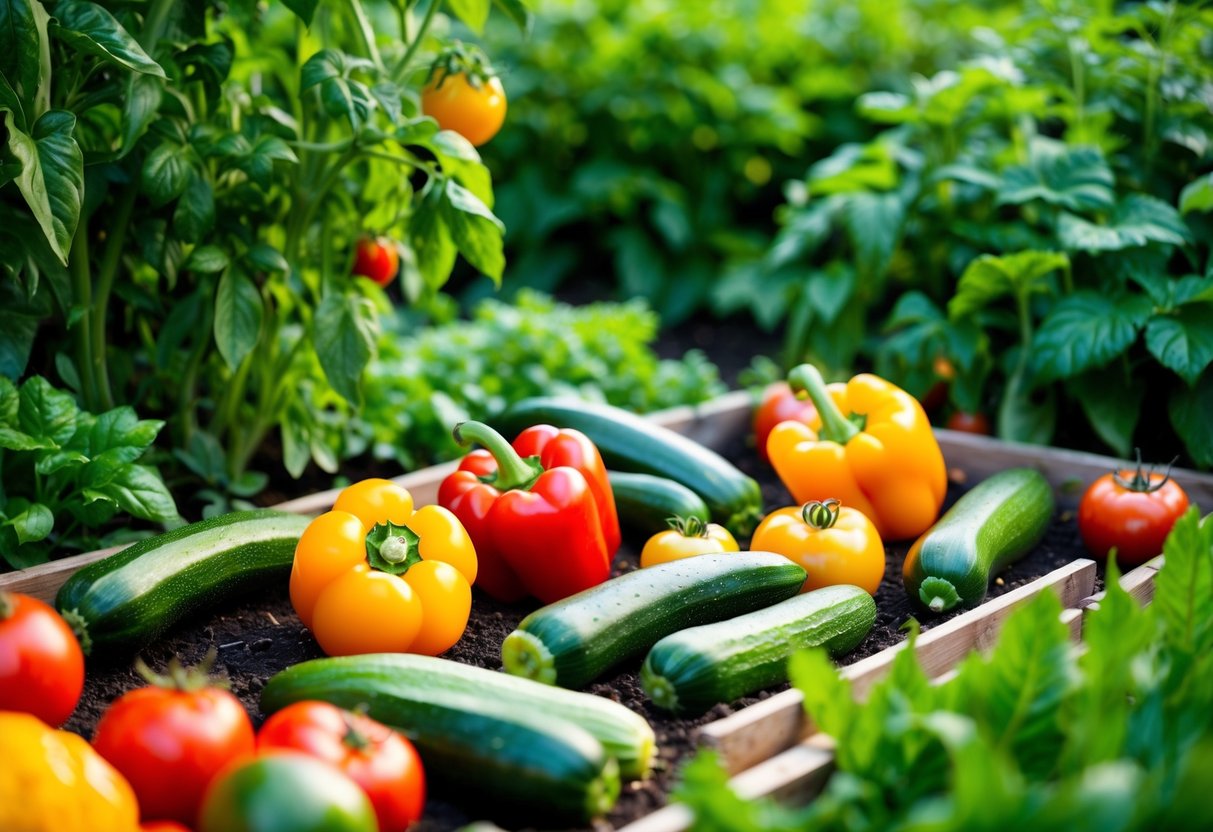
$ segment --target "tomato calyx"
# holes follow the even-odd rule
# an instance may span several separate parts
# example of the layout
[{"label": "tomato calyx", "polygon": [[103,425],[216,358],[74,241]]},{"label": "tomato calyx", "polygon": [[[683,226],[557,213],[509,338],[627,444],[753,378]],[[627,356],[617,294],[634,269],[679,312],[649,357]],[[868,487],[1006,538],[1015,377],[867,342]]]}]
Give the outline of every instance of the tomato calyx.
[{"label": "tomato calyx", "polygon": [[356,720],[360,717],[365,717],[368,709],[366,705],[362,703],[353,712],[342,708],[340,712],[345,729],[345,733],[342,739],[342,744],[356,752],[367,752],[374,744],[371,738],[363,731],[359,729]]},{"label": "tomato calyx", "polygon": [[77,609],[60,611],[60,614],[75,636],[80,645],[82,652],[86,657],[91,655],[92,643],[88,630],[87,622]]},{"label": "tomato calyx", "polygon": [[833,527],[837,522],[841,507],[841,501],[835,498],[830,498],[824,501],[811,501],[804,504],[801,509],[801,516],[807,525],[818,531],[822,531]]},{"label": "tomato calyx", "polygon": [[483,446],[493,457],[497,465],[497,473],[479,477],[482,482],[493,486],[502,492],[513,490],[529,491],[544,472],[539,456],[522,457],[502,435],[485,423],[472,420],[458,423],[453,430],[454,440],[463,447],[474,442]]},{"label": "tomato calyx", "polygon": [[6,592],[0,592],[0,621],[4,621],[12,617],[16,613],[15,603],[11,595]]},{"label": "tomato calyx", "polygon": [[139,657],[135,657],[134,668],[139,676],[151,686],[163,689],[189,693],[203,690],[208,688],[227,689],[228,679],[212,675],[217,656],[217,649],[212,645],[202,660],[196,665],[189,667],[183,666],[178,657],[173,657],[167,667],[167,673],[163,674],[156,673]]},{"label": "tomato calyx", "polygon": [[425,80],[426,87],[432,83],[434,89],[441,89],[448,78],[463,74],[472,88],[478,90],[497,75],[485,54],[479,49],[456,40],[439,54],[430,67]]},{"label": "tomato calyx", "polygon": [[366,546],[368,563],[372,568],[398,577],[406,574],[411,567],[422,560],[419,550],[420,536],[407,526],[398,525],[390,521],[385,524],[376,524],[366,536]]},{"label": "tomato calyx", "polygon": [[1112,478],[1117,485],[1129,491],[1148,494],[1156,492],[1163,488],[1171,479],[1171,469],[1178,460],[1178,455],[1168,464],[1162,479],[1156,482],[1153,479],[1155,466],[1144,466],[1141,456],[1140,448],[1135,448],[1136,466],[1131,479],[1124,479],[1119,471],[1112,471]]},{"label": "tomato calyx", "polygon": [[689,517],[673,516],[666,519],[667,526],[681,536],[687,538],[709,538],[708,524],[699,518],[693,516]]}]

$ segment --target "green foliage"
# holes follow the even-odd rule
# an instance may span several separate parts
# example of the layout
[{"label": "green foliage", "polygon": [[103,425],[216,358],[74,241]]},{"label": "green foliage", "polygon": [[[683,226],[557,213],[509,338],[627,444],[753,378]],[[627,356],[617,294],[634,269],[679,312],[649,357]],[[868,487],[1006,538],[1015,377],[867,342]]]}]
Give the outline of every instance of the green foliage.
[{"label": "green foliage", "polygon": [[69,393],[57,389],[40,376],[27,379],[19,388],[6,378],[0,377],[0,542],[0,553],[8,567],[21,568],[48,561],[51,552],[82,551],[105,544],[100,529],[121,511],[139,519],[164,524],[177,520],[177,507],[154,466],[138,464],[165,423],[155,420],[139,420],[132,408],[121,407],[96,415],[80,410]]},{"label": "green foliage", "polygon": [[793,682],[804,694],[809,717],[837,740],[837,768],[822,795],[805,809],[782,808],[768,801],[744,801],[730,790],[719,767],[706,755],[689,765],[676,797],[696,811],[696,828],[742,832],[809,828],[827,830],[962,830],[1011,828],[1143,830],[1165,828],[1206,828],[1213,819],[1207,798],[1207,774],[1213,740],[1213,522],[1192,509],[1180,519],[1167,541],[1153,605],[1143,609],[1120,587],[1114,563],[1108,568],[1108,594],[1084,622],[1085,652],[1075,660],[1055,595],[1046,592],[1011,615],[989,656],[970,655],[947,682],[930,685],[911,650],[901,651],[888,674],[859,705],[822,650],[798,655],[791,665]]},{"label": "green foliage", "polygon": [[598,303],[573,307],[524,290],[514,306],[491,299],[480,303],[471,321],[426,327],[417,333],[408,318],[400,315],[388,327],[368,375],[366,405],[359,413],[352,450],[369,444],[376,457],[396,459],[409,468],[458,456],[464,452],[450,437],[454,424],[469,419],[484,419],[515,401],[535,395],[570,394],[643,412],[704,401],[724,391],[713,365],[693,351],[680,361],[658,359],[650,346],[657,333],[659,318],[640,300],[622,304]]}]

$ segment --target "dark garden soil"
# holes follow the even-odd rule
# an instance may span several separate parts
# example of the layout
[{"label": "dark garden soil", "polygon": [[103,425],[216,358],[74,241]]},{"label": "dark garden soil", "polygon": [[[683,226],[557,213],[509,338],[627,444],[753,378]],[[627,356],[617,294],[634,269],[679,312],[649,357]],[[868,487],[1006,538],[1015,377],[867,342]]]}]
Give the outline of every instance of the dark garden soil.
[{"label": "dark garden soil", "polygon": [[[198,662],[212,645],[219,650],[218,664],[230,680],[231,687],[258,724],[264,718],[258,708],[258,695],[271,675],[296,663],[322,655],[314,640],[292,612],[284,582],[280,587],[182,624],[170,636],[142,652],[150,666],[159,670],[174,656],[186,663]],[[591,685],[589,691],[618,701],[648,718],[657,734],[659,759],[651,780],[626,784],[615,810],[595,827],[596,831],[619,827],[664,805],[680,764],[694,751],[698,727],[778,692],[779,687],[728,705],[720,705],[697,719],[675,719],[652,707],[645,698],[638,679],[639,659],[629,663],[617,674]],[[486,597],[477,597],[465,638],[446,655],[457,661],[492,668],[500,668],[500,644],[532,606],[500,604]],[[879,612],[874,629],[863,643],[840,661],[848,664],[903,640],[902,626],[914,613],[899,579],[906,545],[889,546],[887,576],[876,597]],[[990,589],[993,597],[1062,566],[1083,553],[1076,525],[1069,513],[1059,513],[1041,544],[1027,557],[1003,573]],[[104,708],[116,696],[141,684],[128,658],[90,664],[84,699],[67,727],[89,736]],[[449,830],[480,818],[468,812],[466,794],[459,802],[435,790],[428,804],[421,830]],[[789,495],[766,467],[740,441],[727,455],[762,483],[767,508],[790,504]],[[626,543],[616,561],[617,573],[635,569],[637,548]],[[963,472],[954,471],[948,503],[964,492]],[[946,615],[921,621],[924,630],[950,617]]]}]

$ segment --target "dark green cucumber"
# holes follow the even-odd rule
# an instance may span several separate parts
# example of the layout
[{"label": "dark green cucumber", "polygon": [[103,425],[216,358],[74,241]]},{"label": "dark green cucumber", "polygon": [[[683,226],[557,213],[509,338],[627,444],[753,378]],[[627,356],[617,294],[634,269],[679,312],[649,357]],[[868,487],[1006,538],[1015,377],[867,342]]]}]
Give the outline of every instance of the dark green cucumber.
[{"label": "dark green cucumber", "polygon": [[984,600],[992,576],[1027,553],[1040,541],[1049,525],[1055,506],[1052,488],[1038,471],[1026,468],[1004,470],[988,478],[963,495],[910,549],[903,565],[903,584],[911,598],[933,612],[941,612],[959,605],[972,606]]},{"label": "dark green cucumber", "polygon": [[551,424],[559,427],[576,429],[587,435],[599,450],[608,468],[627,472],[651,474],[678,482],[695,492],[705,501],[715,521],[723,524],[739,537],[748,537],[762,515],[762,497],[758,483],[715,452],[680,434],[655,424],[650,420],[616,407],[568,398],[542,397],[523,400],[511,406],[492,422],[495,427],[511,436],[534,424]]},{"label": "dark green cucumber", "polygon": [[[563,717],[535,684],[532,698],[487,678],[504,674],[456,665],[446,660],[412,656],[371,655],[309,661],[284,670],[270,679],[260,697],[261,710],[268,714],[298,701],[319,699],[350,709],[364,705],[371,717],[401,731],[417,746],[428,776],[434,776],[483,798],[511,804],[552,819],[583,822],[609,811],[620,791],[618,764],[586,729]],[[591,711],[585,704],[576,719]]]},{"label": "dark green cucumber", "polygon": [[69,578],[56,595],[56,607],[94,650],[135,649],[156,639],[185,615],[241,594],[288,578],[296,545],[310,517],[268,510],[256,510],[228,514],[186,526],[134,544],[109,557],[84,567]]},{"label": "dark green cucumber", "polygon": [[531,613],[506,638],[502,647],[503,664],[509,673],[568,688],[579,688],[622,661],[642,653],[662,638],[685,627],[722,620],[775,604],[798,593],[805,579],[805,570],[780,555],[764,552],[734,552],[703,555],[662,564],[625,574]]},{"label": "dark green cucumber", "polygon": [[641,681],[648,696],[658,707],[678,713],[698,714],[719,703],[731,702],[745,695],[787,681],[787,659],[798,650],[823,645],[833,657],[844,654],[859,644],[872,628],[877,612],[874,600],[866,591],[852,585],[826,587],[796,596],[769,607],[720,622],[682,630],[660,640],[651,649],[641,669]]},{"label": "dark green cucumber", "polygon": [[711,519],[708,507],[700,496],[685,486],[672,480],[647,474],[609,471],[609,479],[621,523],[642,535],[649,536],[668,529],[667,520],[672,517],[697,518],[706,523]]},{"label": "dark green cucumber", "polygon": [[607,754],[618,761],[620,775],[627,780],[647,777],[655,745],[654,732],[643,717],[620,704],[604,698],[545,685],[524,678],[438,658],[408,654],[378,654],[313,660],[293,667],[271,681],[275,697],[300,695],[303,690],[310,696],[345,706],[365,700],[373,707],[372,717],[405,715],[414,703],[426,703],[437,694],[475,695],[522,710],[535,711],[579,725],[601,742]]}]

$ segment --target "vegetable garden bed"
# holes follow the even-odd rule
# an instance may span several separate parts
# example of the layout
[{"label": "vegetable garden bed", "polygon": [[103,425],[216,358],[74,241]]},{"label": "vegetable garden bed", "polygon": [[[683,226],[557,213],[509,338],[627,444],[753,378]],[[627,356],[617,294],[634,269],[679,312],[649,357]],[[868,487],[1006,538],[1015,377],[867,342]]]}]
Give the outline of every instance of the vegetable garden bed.
[{"label": "vegetable garden bed", "polygon": [[[636,669],[632,668],[592,684],[589,691],[618,700],[648,718],[657,734],[660,761],[650,781],[628,784],[605,825],[652,831],[685,828],[687,815],[677,808],[661,810],[680,763],[701,743],[716,747],[739,788],[748,794],[805,793],[825,779],[831,763],[827,740],[809,737],[796,691],[767,691],[692,719],[672,718],[644,699]],[[1117,465],[1114,460],[1098,456],[1011,444],[942,430],[938,436],[950,471],[949,504],[970,485],[1003,468],[1026,465],[1040,469],[1057,491],[1059,509],[1045,538],[1033,552],[1004,572],[992,587],[989,601],[973,610],[925,619],[917,651],[934,675],[945,673],[968,650],[989,645],[1009,609],[1047,587],[1059,592],[1076,634],[1081,623],[1077,608],[1096,591],[1098,578],[1094,562],[1085,560],[1072,512],[1082,485]],[[142,653],[154,667],[176,656],[193,663],[214,645],[234,691],[253,715],[258,715],[258,697],[268,677],[288,666],[323,654],[291,609],[285,584],[274,592],[193,619]],[[748,445],[750,401],[746,393],[734,393],[694,410],[685,408],[661,413],[654,419],[722,452],[761,482],[767,509],[793,502],[775,477]],[[877,625],[861,645],[841,660],[852,679],[876,680],[904,639],[901,627],[913,613],[899,577],[907,543],[888,547],[889,564],[877,597]],[[478,594],[466,635],[446,657],[485,667],[499,667],[501,641],[535,604],[504,605]],[[88,736],[105,706],[120,694],[140,684],[127,659],[90,664],[84,698],[68,727]],[[74,570],[108,553],[92,553],[0,577],[0,587],[49,599]],[[429,802],[423,829],[448,829],[477,818],[439,791]],[[434,501],[439,482],[453,467],[444,464],[398,478],[421,504]],[[1173,474],[1198,504],[1213,505],[1213,477],[1180,471]],[[304,514],[329,508],[336,492],[324,492],[283,504],[278,507]],[[635,568],[638,552],[634,541],[627,541],[616,560],[616,572]],[[1144,566],[1124,578],[1147,593],[1153,568]]]}]

